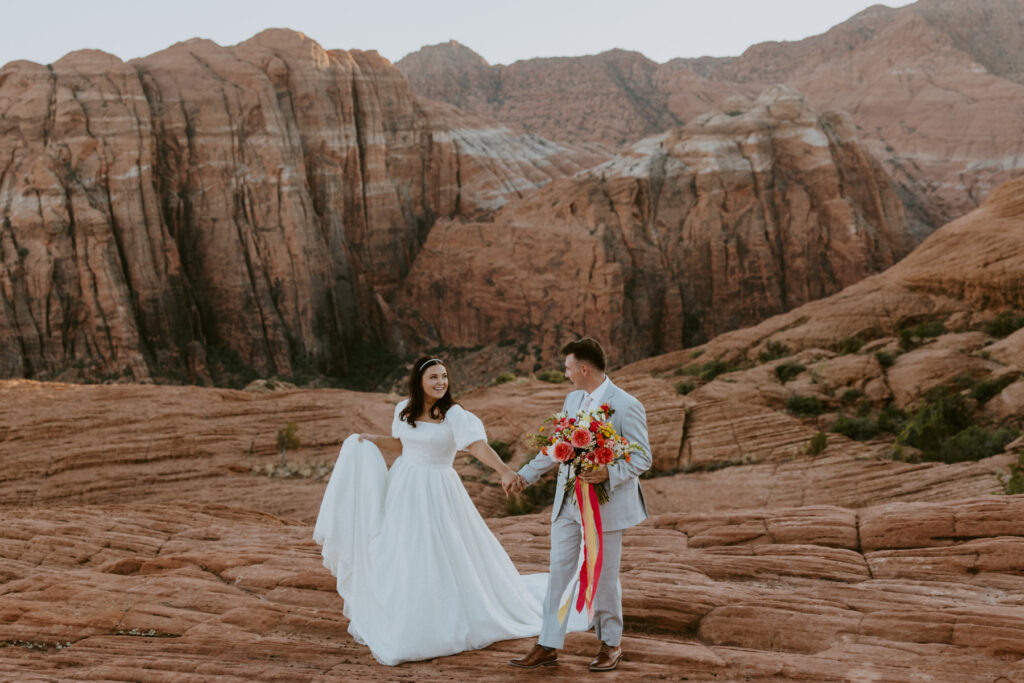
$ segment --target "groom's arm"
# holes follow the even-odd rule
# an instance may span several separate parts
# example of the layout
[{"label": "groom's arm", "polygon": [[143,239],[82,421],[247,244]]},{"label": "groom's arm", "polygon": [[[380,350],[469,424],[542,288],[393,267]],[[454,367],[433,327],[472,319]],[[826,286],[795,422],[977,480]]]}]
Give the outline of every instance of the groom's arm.
[{"label": "groom's arm", "polygon": [[636,478],[651,467],[652,461],[645,410],[642,404],[634,398],[623,411],[620,422],[622,426],[621,435],[629,441],[639,443],[645,451],[634,450],[630,452],[630,462],[622,460],[608,466],[609,481],[608,486],[613,490],[624,483]]}]

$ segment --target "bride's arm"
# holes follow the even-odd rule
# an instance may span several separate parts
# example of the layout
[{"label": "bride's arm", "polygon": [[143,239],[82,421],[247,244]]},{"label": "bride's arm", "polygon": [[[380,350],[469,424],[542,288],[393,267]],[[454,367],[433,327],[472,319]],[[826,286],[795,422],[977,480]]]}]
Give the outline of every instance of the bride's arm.
[{"label": "bride's arm", "polygon": [[401,441],[399,439],[384,435],[380,435],[365,433],[359,433],[359,441],[368,440],[375,444],[382,453],[400,454],[402,449]]},{"label": "bride's arm", "polygon": [[466,449],[478,460],[496,471],[501,477],[502,486],[506,491],[507,495],[509,485],[518,478],[518,474],[502,461],[498,455],[490,445],[484,440],[480,440],[470,444]]}]

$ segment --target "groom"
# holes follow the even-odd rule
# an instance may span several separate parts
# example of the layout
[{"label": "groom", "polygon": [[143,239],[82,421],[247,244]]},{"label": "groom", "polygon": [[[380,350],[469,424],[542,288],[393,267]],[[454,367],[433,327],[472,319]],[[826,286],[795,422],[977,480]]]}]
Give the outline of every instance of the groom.
[{"label": "groom", "polygon": [[[595,339],[587,337],[566,344],[561,351],[565,358],[565,375],[577,389],[566,397],[562,410],[571,415],[609,403],[614,412],[610,420],[620,436],[642,445],[647,451],[632,451],[630,462],[622,461],[580,476],[581,481],[607,487],[610,499],[600,507],[603,532],[603,562],[594,600],[594,627],[601,644],[599,652],[588,668],[592,671],[610,671],[616,668],[623,655],[620,645],[623,627],[619,573],[623,530],[646,520],[647,512],[637,477],[651,466],[645,410],[638,400],[612,383],[605,373],[606,361],[604,350]],[[552,518],[549,584],[543,605],[543,620],[538,642],[526,656],[509,662],[512,666],[529,669],[557,664],[557,650],[562,647],[568,621],[560,622],[558,616],[560,599],[576,572],[582,531],[579,509],[564,493],[569,467],[563,464],[559,468]],[[539,454],[519,471],[519,478],[510,485],[510,492],[517,493],[560,463],[545,454]]]}]

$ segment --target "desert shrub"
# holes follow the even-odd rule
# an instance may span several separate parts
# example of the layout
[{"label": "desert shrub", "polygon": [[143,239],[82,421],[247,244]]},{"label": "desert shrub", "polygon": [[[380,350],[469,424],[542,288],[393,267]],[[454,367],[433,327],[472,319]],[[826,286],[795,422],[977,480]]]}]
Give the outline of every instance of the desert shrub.
[{"label": "desert shrub", "polygon": [[872,411],[873,407],[871,401],[865,399],[858,402],[856,413],[858,417],[866,417],[870,415]]},{"label": "desert shrub", "polygon": [[827,446],[827,435],[823,432],[818,431],[809,441],[805,452],[810,455],[817,455],[824,451]]},{"label": "desert shrub", "polygon": [[699,378],[705,381],[711,381],[721,374],[729,372],[736,368],[719,359],[715,359],[702,365],[698,374]]},{"label": "desert shrub", "polygon": [[898,334],[901,348],[909,350],[918,346],[926,340],[943,334],[947,331],[944,325],[941,321],[930,321],[902,329]]},{"label": "desert shrub", "polygon": [[778,378],[783,384],[793,379],[806,370],[805,366],[801,364],[792,362],[788,362],[776,366],[775,371]]},{"label": "desert shrub", "polygon": [[1010,384],[1014,382],[1016,378],[1014,374],[1008,374],[1001,377],[992,379],[981,380],[974,384],[969,394],[971,398],[976,400],[979,405],[983,405],[1001,392]]},{"label": "desert shrub", "polygon": [[695,359],[703,355],[704,351],[703,349],[698,349],[691,352],[691,359]]},{"label": "desert shrub", "polygon": [[511,372],[504,372],[495,377],[494,382],[495,385],[499,385],[510,382],[514,381],[516,378],[515,374]]},{"label": "desert shrub", "polygon": [[990,429],[972,423],[972,412],[964,395],[947,388],[937,388],[928,393],[902,427],[896,440],[897,445],[910,445],[920,450],[922,459],[949,463],[976,460],[1001,452],[1005,445],[1016,438],[1017,432],[1009,428]]},{"label": "desert shrub", "polygon": [[819,398],[814,396],[808,396],[794,395],[787,400],[786,409],[793,414],[803,416],[814,416],[819,415],[824,412],[825,406]]},{"label": "desert shrub", "polygon": [[875,357],[882,368],[889,368],[894,364],[897,356],[889,351],[880,350],[875,352]]},{"label": "desert shrub", "polygon": [[831,431],[842,434],[847,437],[854,440],[863,441],[869,440],[877,436],[880,430],[877,421],[869,417],[859,417],[855,418],[844,415],[840,415],[833,423],[831,427]]},{"label": "desert shrub", "polygon": [[764,349],[759,353],[759,361],[762,363],[768,362],[789,356],[792,353],[788,345],[774,340],[769,340],[765,345]]},{"label": "desert shrub", "polygon": [[488,442],[490,447],[495,451],[503,462],[508,462],[513,455],[511,447],[503,440],[495,439]]},{"label": "desert shrub", "polygon": [[906,416],[904,412],[892,406],[886,406],[880,413],[877,420],[879,428],[882,431],[895,434],[899,432],[906,420]]},{"label": "desert shrub", "polygon": [[845,405],[851,405],[863,396],[863,392],[857,389],[851,388],[843,392],[840,398],[841,402]]},{"label": "desert shrub", "polygon": [[999,480],[1005,495],[1013,495],[1024,494],[1024,452],[1018,454],[1017,462],[1010,464],[1009,469],[1010,473],[1008,477],[1001,474],[996,474]]},{"label": "desert shrub", "polygon": [[1002,338],[1008,336],[1017,330],[1024,326],[1024,313],[1010,310],[1000,312],[994,319],[985,322],[982,326],[983,330],[992,337]]},{"label": "desert shrub", "polygon": [[680,382],[675,384],[675,388],[678,393],[682,395],[686,395],[695,389],[695,384],[691,382]]},{"label": "desert shrub", "polygon": [[293,421],[289,421],[285,428],[278,431],[276,439],[277,446],[281,449],[281,467],[287,467],[286,453],[288,448],[295,449],[300,447],[301,443],[297,433],[297,424]]},{"label": "desert shrub", "polygon": [[535,375],[538,380],[550,383],[562,383],[567,381],[563,372],[556,370],[544,370],[536,373]]},{"label": "desert shrub", "polygon": [[858,336],[854,336],[841,339],[836,346],[838,352],[842,355],[856,353],[864,345],[864,341]]}]

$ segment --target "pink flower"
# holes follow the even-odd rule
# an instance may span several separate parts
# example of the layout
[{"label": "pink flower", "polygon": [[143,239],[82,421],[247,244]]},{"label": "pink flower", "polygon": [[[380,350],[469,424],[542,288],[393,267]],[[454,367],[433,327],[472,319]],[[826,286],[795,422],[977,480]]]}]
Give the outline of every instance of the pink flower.
[{"label": "pink flower", "polygon": [[594,451],[594,461],[598,464],[604,466],[611,464],[614,460],[614,452],[606,446],[601,446]]},{"label": "pink flower", "polygon": [[574,455],[574,450],[572,445],[565,441],[559,441],[554,446],[553,453],[553,457],[560,462],[566,462],[571,460]]},{"label": "pink flower", "polygon": [[572,434],[572,445],[578,448],[585,448],[591,444],[593,438],[591,432],[586,429],[576,429]]}]

